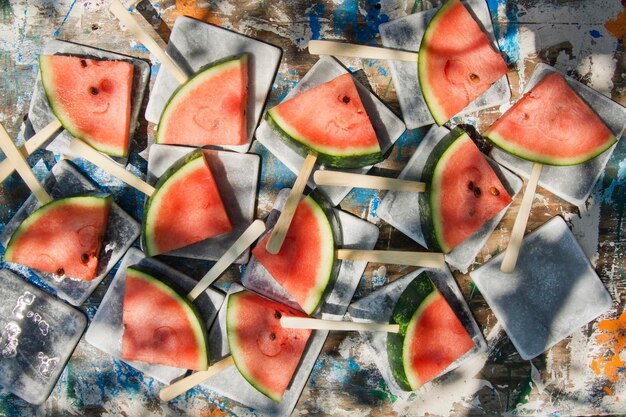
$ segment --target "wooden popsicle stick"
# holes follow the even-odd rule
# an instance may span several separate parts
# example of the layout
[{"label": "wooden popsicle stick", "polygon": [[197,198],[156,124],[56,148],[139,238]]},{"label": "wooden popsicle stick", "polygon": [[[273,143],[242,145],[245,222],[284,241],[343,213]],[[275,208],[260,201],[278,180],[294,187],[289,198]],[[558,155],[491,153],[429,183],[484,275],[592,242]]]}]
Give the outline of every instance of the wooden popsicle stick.
[{"label": "wooden popsicle stick", "polygon": [[339,42],[319,40],[311,40],[308,45],[309,53],[316,55],[326,55],[352,57],[361,58],[376,59],[417,62],[418,56],[417,52],[412,52],[362,45]]},{"label": "wooden popsicle stick", "polygon": [[403,180],[399,179],[350,173],[336,171],[318,170],[314,174],[314,180],[317,185],[337,186],[341,186],[359,188],[416,192],[422,192],[426,191],[426,184],[421,182]]},{"label": "wooden popsicle stick", "polygon": [[281,248],[296,209],[299,203],[300,199],[317,159],[316,155],[312,154],[308,154],[303,164],[293,187],[291,190],[284,207],[266,245],[266,250],[272,254],[277,254]]},{"label": "wooden popsicle stick", "polygon": [[118,0],[113,0],[109,9],[117,18],[123,24],[129,29],[132,33],[161,63],[178,81],[179,83],[184,84],[189,78],[188,76],[157,43],[153,38],[149,35],[144,30],[132,16],[126,7]]},{"label": "wooden popsicle stick", "polygon": [[164,388],[159,393],[160,400],[167,402],[189,390],[201,383],[208,378],[221,372],[234,364],[232,356],[223,359],[211,366],[207,370],[196,372]]},{"label": "wooden popsicle stick", "polygon": [[[55,117],[55,119],[29,139],[24,144],[18,148],[20,153],[21,153],[25,159],[38,149],[57,131],[62,127],[61,123]],[[0,183],[2,182],[12,174],[15,169],[14,166],[8,158],[0,163]]]},{"label": "wooden popsicle stick", "polygon": [[69,148],[72,153],[85,159],[134,188],[142,192],[148,196],[150,196],[154,193],[155,189],[154,187],[142,180],[108,157],[95,150],[95,149],[78,139],[73,139],[70,144]]},{"label": "wooden popsicle stick", "polygon": [[280,320],[282,328],[303,329],[328,330],[347,331],[365,331],[378,332],[399,333],[400,329],[398,324],[378,323],[369,323],[345,321],[324,320],[305,317],[290,317],[283,316]]},{"label": "wooden popsicle stick", "polygon": [[257,219],[249,226],[235,242],[222,256],[197,284],[187,296],[187,299],[192,302],[212,284],[226,269],[266,230],[265,222]]},{"label": "wooden popsicle stick", "polygon": [[336,254],[337,258],[343,260],[366,261],[376,263],[392,264],[416,266],[435,268],[442,268],[445,264],[445,255],[442,253],[406,251],[380,250],[368,250],[346,249],[337,249]]},{"label": "wooden popsicle stick", "polygon": [[35,176],[26,160],[13,141],[4,127],[0,123],[0,147],[5,154],[7,158],[13,165],[26,184],[33,193],[41,205],[47,204],[52,201],[52,199]]},{"label": "wooden popsicle stick", "polygon": [[515,221],[507,248],[500,268],[503,273],[510,273],[514,271],[522,242],[528,219],[542,168],[542,164],[538,163],[534,163],[532,169],[531,174],[526,187],[518,214]]}]

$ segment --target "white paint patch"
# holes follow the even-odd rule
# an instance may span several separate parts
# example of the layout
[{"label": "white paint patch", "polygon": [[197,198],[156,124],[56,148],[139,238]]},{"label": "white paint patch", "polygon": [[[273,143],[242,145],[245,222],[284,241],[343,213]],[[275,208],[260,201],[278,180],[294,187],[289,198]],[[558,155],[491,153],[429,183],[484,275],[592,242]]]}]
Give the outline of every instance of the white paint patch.
[{"label": "white paint patch", "polygon": [[587,201],[586,207],[579,208],[579,214],[575,213],[562,213],[566,221],[571,225],[572,231],[581,247],[594,266],[595,266],[599,257],[598,249],[599,237],[599,229],[601,205],[601,200],[598,190],[594,192]]}]

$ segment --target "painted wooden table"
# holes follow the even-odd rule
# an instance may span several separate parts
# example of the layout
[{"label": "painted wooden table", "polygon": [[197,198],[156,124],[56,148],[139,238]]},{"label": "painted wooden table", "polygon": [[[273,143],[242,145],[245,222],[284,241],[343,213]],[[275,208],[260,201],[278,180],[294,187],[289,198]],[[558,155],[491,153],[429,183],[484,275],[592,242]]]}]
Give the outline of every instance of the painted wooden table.
[{"label": "painted wooden table", "polygon": [[[580,209],[539,188],[527,230],[533,230],[555,214],[566,218],[615,302],[612,310],[532,361],[521,360],[467,274],[454,274],[491,347],[488,359],[457,382],[401,401],[390,393],[358,335],[333,333],[328,339],[293,415],[365,416],[370,415],[560,415],[619,414],[626,411],[626,379],[623,349],[626,345],[626,317],[623,300],[625,276],[624,253],[626,246],[626,143],[621,141],[586,205]],[[431,7],[435,2],[416,0],[330,0],[313,2],[217,0],[167,0],[151,3],[145,0],[136,7],[166,41],[176,16],[188,15],[282,47],[284,54],[268,104],[277,104],[317,60],[306,52],[308,39],[333,38],[366,44],[381,44],[377,25]],[[501,48],[517,66],[522,87],[537,62],[548,62],[624,105],[626,78],[623,43],[626,32],[626,11],[619,0],[558,0],[524,1],[487,0]],[[160,65],[126,33],[108,12],[106,0],[0,1],[0,121],[19,142],[23,141],[21,130],[38,70],[37,57],[45,42],[56,37],[152,60],[152,82]],[[8,394],[0,394],[0,416],[57,415],[255,415],[235,402],[196,389],[168,404],[161,403],[156,395],[162,385],[81,341],[47,402],[38,408]],[[414,249],[416,244],[378,218],[377,209],[384,192],[359,190],[349,193],[341,207],[381,227],[377,248]],[[279,189],[292,185],[296,177],[262,146],[256,142],[250,151],[262,156],[262,173],[257,215],[264,218]],[[382,61],[347,59],[342,62],[370,85],[371,89],[399,114],[399,109],[388,65]],[[387,160],[373,168],[373,174],[396,176],[424,136],[426,129],[406,131]],[[354,298],[359,298],[413,270],[406,267],[369,264]],[[118,181],[87,167],[97,181],[112,192],[117,203],[139,220],[143,198]],[[29,194],[15,175],[0,187],[0,229]],[[521,200],[519,196],[476,260],[476,267],[504,248]],[[146,162],[136,154],[145,148],[147,138],[155,136],[154,125],[141,121],[130,161],[136,172],[145,172]],[[38,175],[44,176],[60,156],[40,150],[30,161]],[[461,122],[484,129],[500,114],[498,107],[465,117]],[[81,309],[92,318],[111,279],[112,272]],[[197,278],[211,266],[200,261],[179,261],[171,264]],[[226,280],[237,281],[240,270],[231,266]],[[514,84],[514,95],[522,88]]]}]

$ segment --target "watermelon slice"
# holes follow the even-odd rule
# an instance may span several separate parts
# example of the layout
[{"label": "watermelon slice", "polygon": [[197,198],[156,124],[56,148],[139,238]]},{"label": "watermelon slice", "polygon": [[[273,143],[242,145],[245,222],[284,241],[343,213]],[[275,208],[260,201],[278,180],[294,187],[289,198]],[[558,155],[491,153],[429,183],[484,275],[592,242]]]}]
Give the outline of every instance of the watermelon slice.
[{"label": "watermelon slice", "polygon": [[159,122],[156,138],[157,143],[194,146],[219,145],[242,145],[247,143],[248,72],[248,54],[243,54],[213,63],[204,68],[176,90],[164,109]]},{"label": "watermelon slice", "polygon": [[40,55],[39,60],[42,83],[51,109],[66,130],[75,137],[83,140],[99,151],[115,156],[126,157],[129,146],[129,132],[131,109],[131,95],[133,80],[133,65],[123,61],[107,61],[60,55]]},{"label": "watermelon slice", "polygon": [[431,250],[447,253],[477,231],[511,202],[511,197],[483,155],[468,135],[459,128],[455,128],[438,143],[427,160],[423,172],[422,179],[429,185],[426,192],[419,195],[421,227],[428,246]]},{"label": "watermelon slice", "polygon": [[7,246],[4,258],[7,262],[13,262],[56,275],[89,281],[93,280],[96,276],[101,246],[105,236],[112,200],[110,196],[93,195],[58,199],[40,207],[24,220],[14,232]]},{"label": "watermelon slice", "polygon": [[312,331],[308,329],[289,329],[281,327],[280,320],[281,316],[292,316],[303,317],[304,314],[297,312],[282,304],[270,300],[250,291],[243,291],[229,295],[226,317],[227,338],[232,357],[237,368],[243,377],[255,388],[275,402],[280,402],[296,371]]},{"label": "watermelon slice", "polygon": [[438,125],[442,125],[482,94],[495,82],[508,72],[507,65],[498,52],[494,50],[488,38],[463,4],[458,0],[448,0],[441,6],[428,25],[421,42],[418,58],[418,72],[422,93],[433,117]]},{"label": "watermelon slice", "polygon": [[192,152],[173,164],[157,183],[155,191],[146,204],[143,220],[143,246],[148,256],[153,256],[164,253],[231,231],[232,226],[226,211],[210,168],[201,150],[197,150]]},{"label": "watermelon slice", "polygon": [[294,299],[307,314],[312,314],[320,303],[331,279],[334,262],[334,246],[333,229],[323,209],[310,195],[301,200],[295,212],[283,244],[278,254],[270,254],[266,249],[270,234],[267,234],[253,250],[253,254],[257,259],[273,277]]},{"label": "watermelon slice", "polygon": [[497,146],[517,156],[535,162],[552,165],[571,165],[583,163],[595,157],[612,146],[618,140],[591,108],[581,99],[560,74],[552,73],[544,78],[487,130],[485,136]]},{"label": "watermelon slice", "polygon": [[445,299],[437,289],[426,272],[422,272],[409,284],[400,297],[395,307],[391,322],[400,324],[400,333],[387,335],[387,346],[389,361],[394,377],[401,388],[408,391],[416,390],[440,374],[452,363],[473,348],[475,344]]},{"label": "watermelon slice", "polygon": [[268,110],[268,120],[284,141],[301,154],[315,153],[320,164],[342,168],[360,167],[380,162],[383,158],[378,140],[358,93],[352,76],[347,73],[330,81],[310,89]]},{"label": "watermelon slice", "polygon": [[123,305],[123,319],[124,331],[122,339],[122,358],[185,369],[206,370],[209,362],[205,327],[203,322],[195,309],[183,296],[159,279],[135,268],[129,267],[126,272],[125,289]]}]

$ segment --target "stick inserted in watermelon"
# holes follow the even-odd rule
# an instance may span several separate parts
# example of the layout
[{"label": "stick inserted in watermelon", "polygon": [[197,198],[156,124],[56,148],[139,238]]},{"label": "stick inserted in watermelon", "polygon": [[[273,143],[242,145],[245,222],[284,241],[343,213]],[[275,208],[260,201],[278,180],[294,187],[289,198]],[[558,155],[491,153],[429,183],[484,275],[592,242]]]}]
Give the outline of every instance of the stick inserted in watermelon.
[{"label": "stick inserted in watermelon", "polygon": [[285,328],[298,329],[330,330],[341,331],[364,331],[398,333],[401,330],[398,324],[379,323],[359,322],[332,320],[324,320],[307,317],[282,317],[280,321],[281,326]]},{"label": "stick inserted in watermelon", "polygon": [[544,78],[528,92],[485,132],[485,137],[502,149],[524,159],[534,162],[532,171],[501,267],[503,272],[510,272],[514,269],[537,185],[541,171],[541,164],[556,165],[572,165],[584,163],[604,152],[616,143],[617,139],[596,113],[587,104],[568,84],[566,80],[558,73],[552,73]]},{"label": "stick inserted in watermelon", "polygon": [[[149,198],[144,210],[142,229],[142,240],[147,256],[153,256],[171,251],[230,231],[232,226],[221,198],[210,168],[201,150],[194,151],[180,159],[160,178],[155,188],[146,183],[107,157],[97,152],[92,148],[77,140],[73,140],[70,146],[72,152],[86,159],[130,185],[146,194]],[[184,215],[180,214],[184,209]]]},{"label": "stick inserted in watermelon", "polygon": [[122,157],[127,155],[129,146],[129,130],[131,114],[131,96],[133,81],[133,65],[123,61],[97,60],[74,56],[56,55],[40,55],[39,60],[42,84],[50,107],[64,128],[76,138],[83,140],[101,152]]},{"label": "stick inserted in watermelon", "polygon": [[395,379],[401,388],[408,391],[417,390],[425,383],[438,376],[456,360],[473,348],[475,344],[450,306],[435,286],[427,273],[423,271],[409,284],[400,297],[395,307],[391,322],[401,326],[398,334],[391,333],[387,335],[387,348],[390,365]]},{"label": "stick inserted in watermelon", "polygon": [[423,178],[429,185],[427,192],[419,195],[421,226],[429,249],[447,253],[476,232],[488,221],[510,204],[512,200],[508,192],[481,152],[468,135],[461,129],[457,127],[440,140],[428,158],[423,171]]},{"label": "stick inserted in watermelon", "polygon": [[134,360],[185,369],[206,370],[209,362],[205,324],[194,307],[177,291],[157,277],[134,267],[129,267],[126,272],[125,289],[123,305],[123,319],[124,331],[122,339],[122,359]]}]

